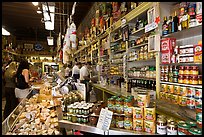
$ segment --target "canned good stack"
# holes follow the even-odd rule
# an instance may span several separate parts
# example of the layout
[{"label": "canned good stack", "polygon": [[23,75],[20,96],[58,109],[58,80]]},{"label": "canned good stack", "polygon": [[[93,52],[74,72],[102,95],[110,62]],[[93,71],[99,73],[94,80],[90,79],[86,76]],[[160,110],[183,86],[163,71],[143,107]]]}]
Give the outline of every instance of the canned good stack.
[{"label": "canned good stack", "polygon": [[170,82],[178,83],[178,77],[179,73],[178,66],[161,66],[161,81]]},{"label": "canned good stack", "polygon": [[190,109],[194,109],[200,107],[198,106],[202,106],[202,89],[200,88],[190,87],[175,85],[165,84],[161,84],[161,85],[160,99],[163,99],[175,104],[177,104],[181,106],[186,106],[190,108]]},{"label": "canned good stack", "polygon": [[168,119],[163,115],[158,115],[156,124],[157,134],[164,135],[202,135],[202,129],[195,123],[197,122],[189,121],[179,121],[178,123],[174,120],[172,118]]}]

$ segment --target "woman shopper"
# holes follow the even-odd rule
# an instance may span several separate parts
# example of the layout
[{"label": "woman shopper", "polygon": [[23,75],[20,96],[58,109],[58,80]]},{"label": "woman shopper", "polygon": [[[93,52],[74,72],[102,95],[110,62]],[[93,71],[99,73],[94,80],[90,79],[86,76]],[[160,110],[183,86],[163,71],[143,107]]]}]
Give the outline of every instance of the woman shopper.
[{"label": "woman shopper", "polygon": [[19,65],[18,70],[17,68],[16,79],[16,83],[15,94],[19,101],[19,102],[28,95],[30,87],[29,84],[29,64],[27,60],[22,60]]},{"label": "woman shopper", "polygon": [[14,61],[10,63],[7,70],[6,69],[4,77],[5,79],[5,92],[6,102],[4,110],[4,114],[3,115],[5,120],[7,118],[12,111],[16,108],[18,104],[18,100],[15,95],[15,89],[16,85],[15,81],[15,77],[17,66],[18,65],[16,61],[15,63]]}]

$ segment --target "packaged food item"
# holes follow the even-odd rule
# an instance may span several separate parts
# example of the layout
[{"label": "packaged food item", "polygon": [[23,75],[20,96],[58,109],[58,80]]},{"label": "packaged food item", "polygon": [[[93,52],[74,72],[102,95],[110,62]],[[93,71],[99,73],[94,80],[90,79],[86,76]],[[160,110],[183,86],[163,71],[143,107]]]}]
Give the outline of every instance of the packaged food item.
[{"label": "packaged food item", "polygon": [[167,84],[161,84],[161,91],[163,92],[167,92],[168,91],[167,88]]},{"label": "packaged food item", "polygon": [[194,62],[194,56],[192,55],[187,55],[183,56],[179,56],[179,60],[178,63],[190,63]]},{"label": "packaged food item", "polygon": [[195,97],[194,95],[195,99],[202,99],[202,89],[200,88],[196,88],[195,91]]},{"label": "packaged food item", "polygon": [[73,114],[71,120],[72,118],[72,122],[75,123],[77,122],[77,115]]},{"label": "packaged food item", "polygon": [[184,83],[184,76],[179,74],[178,81],[178,83]]},{"label": "packaged food item", "polygon": [[167,126],[167,135],[177,135],[178,129],[177,124],[173,121],[172,121],[168,123]]},{"label": "packaged food item", "polygon": [[120,115],[122,116],[116,116],[116,128],[123,128],[124,126],[124,116]]},{"label": "packaged food item", "polygon": [[167,64],[171,63],[171,59],[172,53],[169,51],[165,52],[162,52],[161,57],[161,63],[163,64]]},{"label": "packaged food item", "polygon": [[178,76],[173,76],[173,81],[174,83],[178,83]]},{"label": "packaged food item", "polygon": [[144,130],[144,126],[143,119],[135,119],[137,120],[133,120],[133,130],[140,131],[138,132],[143,132]]},{"label": "packaged food item", "polygon": [[180,89],[180,86],[176,85],[174,85],[174,92],[172,93],[179,95],[180,95],[180,91],[179,93]]},{"label": "packaged food item", "polygon": [[198,85],[198,75],[192,75],[189,77],[191,77],[189,81],[189,84],[196,85]]},{"label": "packaged food item", "polygon": [[183,96],[187,96],[187,87],[181,86],[180,89],[180,95]]},{"label": "packaged food item", "polygon": [[171,51],[169,52],[173,53],[173,49],[176,45],[176,38],[165,38],[161,40],[161,49],[162,53],[164,51]]},{"label": "packaged food item", "polygon": [[202,99],[195,99],[195,108],[199,108],[200,104],[202,107]]},{"label": "packaged food item", "polygon": [[194,52],[194,50],[193,45],[183,45],[185,46],[180,46],[179,49],[179,54],[193,54]]},{"label": "packaged food item", "polygon": [[150,97],[149,92],[147,93],[138,93],[137,102],[138,100],[138,106],[143,107],[148,107],[150,102]]},{"label": "packaged food item", "polygon": [[166,117],[158,117],[157,119],[156,126],[157,134],[164,135],[168,134],[167,133],[167,122],[165,118]]},{"label": "packaged food item", "polygon": [[110,126],[111,128],[115,128],[116,126],[116,116],[114,115],[113,114]]},{"label": "packaged food item", "polygon": [[202,135],[202,130],[198,128],[190,128],[189,131],[190,134],[188,135]]},{"label": "packaged food item", "polygon": [[190,77],[191,79],[190,75],[185,75],[184,78],[184,84],[190,84]]},{"label": "packaged food item", "polygon": [[184,122],[190,126],[190,128],[196,127],[196,122],[190,121],[186,121]]},{"label": "packaged food item", "polygon": [[82,123],[83,122],[82,119],[82,115],[77,115],[77,121],[78,123]]},{"label": "packaged food item", "polygon": [[167,92],[169,93],[173,93],[174,91],[174,85],[167,85]]},{"label": "packaged food item", "polygon": [[107,102],[107,106],[109,110],[114,112],[114,110],[115,102],[113,98],[109,98]]},{"label": "packaged food item", "polygon": [[156,115],[155,106],[152,105],[148,106],[150,107],[144,108],[144,118],[145,120],[154,121],[156,120]]},{"label": "packaged food item", "polygon": [[194,62],[197,63],[202,63],[202,41],[200,42],[196,45],[194,45]]},{"label": "packaged food item", "polygon": [[195,99],[192,97],[188,97],[187,100],[187,107],[191,108],[189,109],[194,109],[195,107]]},{"label": "packaged food item", "polygon": [[131,117],[125,116],[124,121],[124,128],[128,130],[132,130],[133,128],[133,120],[131,115]]},{"label": "packaged food item", "polygon": [[190,129],[190,126],[183,121],[179,121],[178,126],[178,135],[188,135],[189,134],[188,130]]},{"label": "packaged food item", "polygon": [[179,75],[183,75],[184,73],[184,66],[180,66],[179,69]]},{"label": "packaged food item", "polygon": [[165,94],[164,92],[159,92],[159,95],[160,99],[165,99],[164,93]]},{"label": "packaged food item", "polygon": [[171,102],[175,104],[179,104],[179,96],[174,94],[172,94],[172,98]]},{"label": "packaged food item", "polygon": [[121,114],[123,114],[124,110],[124,102],[122,98],[117,98],[116,101],[115,105],[116,113]]},{"label": "packaged food item", "polygon": [[187,97],[183,96],[178,96],[179,103],[177,103],[181,106],[187,106]]},{"label": "packaged food item", "polygon": [[144,131],[148,133],[153,133],[154,135],[155,131],[155,122],[154,121],[144,120]]},{"label": "packaged food item", "polygon": [[124,114],[127,116],[132,116],[133,112],[132,107],[133,106],[132,99],[128,98],[124,100]]},{"label": "packaged food item", "polygon": [[195,95],[195,88],[193,87],[188,87],[187,90],[187,97],[194,97]]},{"label": "packaged food item", "polygon": [[202,85],[202,75],[198,75],[198,84],[201,85]]},{"label": "packaged food item", "polygon": [[196,120],[198,128],[201,128],[202,130],[202,112],[198,113],[196,113]]},{"label": "packaged food item", "polygon": [[197,70],[199,70],[198,67],[199,66],[191,66],[190,73],[190,75],[198,75],[199,73],[199,71]]},{"label": "packaged food item", "polygon": [[133,107],[133,117],[134,121],[136,119],[143,119],[144,111],[144,107]]}]

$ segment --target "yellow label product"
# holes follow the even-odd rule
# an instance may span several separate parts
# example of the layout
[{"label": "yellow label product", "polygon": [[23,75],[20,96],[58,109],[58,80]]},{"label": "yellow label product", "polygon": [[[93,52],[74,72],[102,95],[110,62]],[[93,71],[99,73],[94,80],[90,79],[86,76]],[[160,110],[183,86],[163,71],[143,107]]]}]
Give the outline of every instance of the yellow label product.
[{"label": "yellow label product", "polygon": [[143,119],[135,119],[137,120],[133,120],[133,130],[140,131],[138,132],[143,132],[144,130],[144,126]]},{"label": "yellow label product", "polygon": [[180,86],[176,85],[174,85],[174,94],[180,95]]},{"label": "yellow label product", "polygon": [[144,120],[144,131],[148,133],[153,133],[154,135],[155,131],[155,121]]},{"label": "yellow label product", "polygon": [[169,93],[173,93],[174,91],[174,86],[172,85],[167,85],[167,92]]},{"label": "yellow label product", "polygon": [[161,84],[161,91],[163,92],[167,92],[167,84]]},{"label": "yellow label product", "polygon": [[156,120],[156,116],[155,107],[153,106],[149,106],[151,107],[144,108],[144,118],[145,120],[154,121]]},{"label": "yellow label product", "polygon": [[144,111],[144,107],[133,107],[133,120],[138,119],[143,119]]},{"label": "yellow label product", "polygon": [[183,96],[187,96],[187,87],[185,87],[181,86],[180,89],[180,95]]},{"label": "yellow label product", "polygon": [[147,93],[138,93],[137,102],[138,100],[138,106],[143,107],[148,107],[150,102],[150,97],[149,92]]}]

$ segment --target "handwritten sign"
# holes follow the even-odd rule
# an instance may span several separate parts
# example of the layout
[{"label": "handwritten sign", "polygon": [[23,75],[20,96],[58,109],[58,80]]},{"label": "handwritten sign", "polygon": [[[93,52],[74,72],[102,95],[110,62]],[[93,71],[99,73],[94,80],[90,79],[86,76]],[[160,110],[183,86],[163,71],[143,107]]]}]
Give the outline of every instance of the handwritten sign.
[{"label": "handwritten sign", "polygon": [[97,125],[97,128],[99,128],[105,131],[109,130],[112,118],[113,112],[108,110],[106,107],[106,109],[102,108],[100,113],[99,118]]}]

